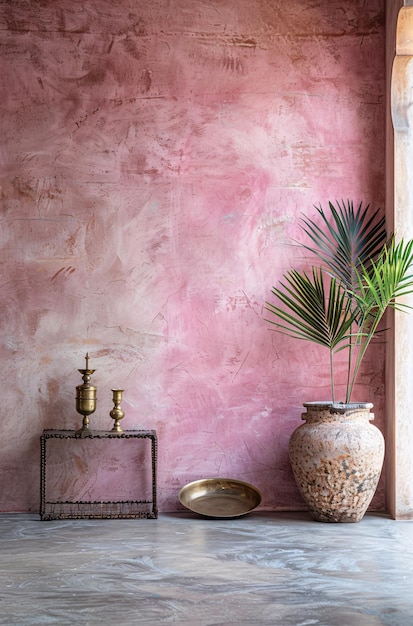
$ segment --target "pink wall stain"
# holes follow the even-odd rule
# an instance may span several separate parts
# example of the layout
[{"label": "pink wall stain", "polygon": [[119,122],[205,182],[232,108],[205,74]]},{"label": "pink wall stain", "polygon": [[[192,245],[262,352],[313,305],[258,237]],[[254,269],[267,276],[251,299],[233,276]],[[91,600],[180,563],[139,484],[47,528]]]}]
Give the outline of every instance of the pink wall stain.
[{"label": "pink wall stain", "polygon": [[[178,491],[187,481],[210,476],[229,476],[249,481],[263,491],[262,509],[276,510],[304,508],[293,482],[287,451],[289,435],[300,422],[301,402],[328,397],[328,370],[317,367],[323,353],[272,332],[262,310],[271,288],[287,268],[304,262],[292,245],[301,213],[312,214],[314,204],[347,197],[384,206],[384,34],[382,1],[275,2],[227,0],[217,3],[183,0],[150,2],[86,0],[81,5],[59,0],[38,6],[18,1],[1,6],[1,222],[1,353],[3,377],[1,410],[0,511],[37,511],[39,504],[39,436],[44,428],[79,428],[74,399],[86,351],[90,352],[99,407],[91,419],[92,428],[111,429],[111,387],[124,388],[124,428],[156,428],[159,438],[159,509],[179,510]],[[384,425],[384,346],[378,346],[371,354],[357,386],[357,399],[374,400],[377,425]],[[103,478],[109,470],[101,454],[94,453]],[[383,484],[373,506],[384,507]],[[124,489],[134,480],[126,473]]]}]

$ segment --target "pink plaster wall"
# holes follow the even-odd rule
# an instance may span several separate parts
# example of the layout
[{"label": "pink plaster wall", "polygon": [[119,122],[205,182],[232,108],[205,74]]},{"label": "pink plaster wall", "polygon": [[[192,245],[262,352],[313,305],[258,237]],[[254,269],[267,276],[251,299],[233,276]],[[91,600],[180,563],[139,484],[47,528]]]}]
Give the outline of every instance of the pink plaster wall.
[{"label": "pink plaster wall", "polygon": [[[382,0],[289,0],[154,0],[12,1],[0,5],[1,85],[1,326],[0,511],[37,510],[39,503],[39,436],[44,428],[77,428],[81,421],[75,410],[75,390],[86,351],[91,355],[99,407],[90,420],[94,428],[110,429],[111,387],[124,387],[124,428],[157,428],[159,439],[159,503],[162,511],[180,509],[176,493],[185,482],[210,475],[231,476],[252,482],[262,490],[264,509],[295,509],[303,506],[294,485],[287,454],[288,436],[299,423],[302,401],[328,397],[327,368],[319,370],[320,351],[273,333],[264,319],[263,304],[284,269],[301,262],[291,244],[300,214],[329,199],[349,197],[384,206],[384,40]],[[383,346],[370,355],[357,389],[358,399],[374,401],[378,425],[384,426]],[[374,505],[381,508],[384,500],[381,486]],[[96,460],[105,471],[106,460],[100,453]]]}]

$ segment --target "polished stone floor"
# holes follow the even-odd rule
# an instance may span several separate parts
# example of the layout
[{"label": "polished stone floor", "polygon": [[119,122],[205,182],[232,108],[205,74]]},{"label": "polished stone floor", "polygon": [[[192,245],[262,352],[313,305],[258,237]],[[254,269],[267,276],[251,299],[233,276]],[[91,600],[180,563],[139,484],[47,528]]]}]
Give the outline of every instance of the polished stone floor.
[{"label": "polished stone floor", "polygon": [[413,522],[394,521],[384,515],[370,514],[357,524],[325,524],[314,522],[304,513],[256,513],[230,520],[208,519],[189,514],[161,514],[158,520],[86,520],[40,521],[36,514],[0,514],[0,624],[6,626],[57,625],[104,625],[177,624],[200,626],[232,625],[339,626],[413,625]]}]

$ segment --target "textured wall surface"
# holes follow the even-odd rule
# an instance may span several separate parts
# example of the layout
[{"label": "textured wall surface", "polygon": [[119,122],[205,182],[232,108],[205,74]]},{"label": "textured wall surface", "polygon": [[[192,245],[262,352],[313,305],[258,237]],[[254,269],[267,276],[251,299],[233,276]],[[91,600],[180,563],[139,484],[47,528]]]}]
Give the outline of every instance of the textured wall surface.
[{"label": "textured wall surface", "polygon": [[[82,420],[75,410],[75,387],[82,382],[77,371],[89,350],[99,404],[90,424],[98,429],[111,428],[111,387],[124,388],[124,428],[157,428],[159,439],[159,496],[161,510],[178,509],[177,491],[185,482],[210,475],[230,476],[252,482],[263,491],[263,509],[302,508],[293,480],[287,454],[288,436],[300,422],[302,401],[328,398],[328,365],[323,352],[270,331],[262,306],[283,271],[302,262],[291,242],[297,236],[300,214],[314,215],[313,204],[349,197],[384,206],[384,29],[382,0],[289,0],[162,0],[4,1],[0,2],[1,309],[0,510],[37,510],[39,499],[39,435],[44,428],[78,428]],[[374,401],[377,424],[384,426],[383,345],[372,350],[356,388],[357,399]],[[104,471],[106,457],[91,450]],[[380,507],[384,501],[381,487],[374,503]]]}]

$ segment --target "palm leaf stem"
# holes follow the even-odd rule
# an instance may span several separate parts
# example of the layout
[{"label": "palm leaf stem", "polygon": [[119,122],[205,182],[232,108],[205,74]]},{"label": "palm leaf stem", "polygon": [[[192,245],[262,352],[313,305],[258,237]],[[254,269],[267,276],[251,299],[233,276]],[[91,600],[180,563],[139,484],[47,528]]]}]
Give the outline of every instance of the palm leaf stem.
[{"label": "palm leaf stem", "polygon": [[413,240],[408,241],[406,245],[402,239],[397,245],[393,238],[388,247],[386,244],[376,262],[372,261],[370,272],[362,265],[357,274],[359,290],[354,295],[357,301],[358,307],[363,314],[355,338],[355,343],[358,347],[357,356],[347,391],[347,402],[351,396],[358,373],[365,354],[387,309],[392,308],[400,310],[412,308],[409,304],[396,302],[396,298],[413,293],[413,275],[409,273],[413,260]]}]

